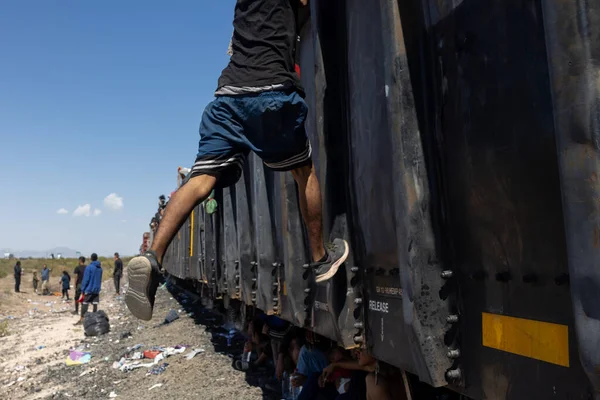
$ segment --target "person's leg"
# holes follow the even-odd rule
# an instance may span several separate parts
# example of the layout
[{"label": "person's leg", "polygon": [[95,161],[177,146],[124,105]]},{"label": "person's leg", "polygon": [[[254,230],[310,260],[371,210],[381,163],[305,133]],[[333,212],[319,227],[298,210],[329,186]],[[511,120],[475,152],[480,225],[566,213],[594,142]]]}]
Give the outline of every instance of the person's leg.
[{"label": "person's leg", "polygon": [[120,295],[120,283],[121,277],[122,276],[118,275],[116,277],[116,292],[117,296]]},{"label": "person's leg", "polygon": [[86,301],[88,300],[87,297],[90,295],[86,295],[86,298],[83,302],[81,308],[81,312],[80,319],[73,325],[79,325],[83,324],[84,317],[87,312],[89,307],[89,303]]},{"label": "person's leg", "polygon": [[[366,386],[367,400],[392,400],[389,389],[389,385],[385,378],[381,376],[377,379],[374,373],[369,373],[366,378]],[[406,394],[402,391],[397,392],[393,394],[395,399],[402,400],[406,399]]]},{"label": "person's leg", "polygon": [[319,378],[320,374],[316,373],[308,377],[303,386],[302,390],[298,396],[297,400],[309,400],[316,399],[319,393],[320,388],[319,385]]},{"label": "person's leg", "polygon": [[76,287],[74,302],[75,304],[75,314],[78,314],[79,310],[79,305],[80,303],[78,301],[81,295],[81,290],[79,286]]},{"label": "person's leg", "polygon": [[206,199],[216,185],[218,176],[219,186],[224,187],[235,183],[239,178],[247,149],[240,138],[243,137],[243,127],[239,120],[235,98],[219,97],[208,105],[203,114],[200,129],[200,139],[197,157],[191,173],[191,178],[175,192],[168,203],[161,221],[155,233],[150,250],[143,255],[133,258],[128,265],[129,286],[125,296],[126,305],[135,317],[144,320],[150,320],[152,316],[154,301],[162,269],[161,265],[166,249],[195,206]]},{"label": "person's leg", "polygon": [[305,165],[296,169],[291,171],[294,178],[298,186],[300,208],[303,219],[307,227],[312,257],[315,262],[321,260],[326,254],[324,246],[322,232],[323,228],[322,221],[322,203],[320,187],[312,161],[309,165]]},{"label": "person's leg", "polygon": [[334,239],[332,248],[325,250],[323,239],[323,225],[321,191],[319,183],[311,157],[312,151],[305,129],[305,124],[308,108],[303,99],[296,93],[279,93],[273,92],[257,98],[250,106],[256,109],[255,114],[261,114],[252,125],[250,140],[254,151],[262,158],[266,166],[277,171],[291,171],[298,186],[298,190],[301,213],[309,235],[309,241],[317,283],[326,281],[335,275],[339,267],[348,257],[349,251],[347,242],[341,239]]}]

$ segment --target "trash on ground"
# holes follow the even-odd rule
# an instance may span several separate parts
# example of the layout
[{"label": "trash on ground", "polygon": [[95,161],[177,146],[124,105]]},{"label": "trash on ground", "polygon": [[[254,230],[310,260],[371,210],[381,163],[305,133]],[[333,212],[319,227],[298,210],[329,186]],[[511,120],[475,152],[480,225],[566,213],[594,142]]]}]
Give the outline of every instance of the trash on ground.
[{"label": "trash on ground", "polygon": [[162,387],[163,384],[161,383],[157,383],[159,384],[156,384],[150,387],[149,390],[152,390],[156,388]]},{"label": "trash on ground", "polygon": [[155,357],[162,353],[158,350],[147,350],[143,352],[144,359],[145,358],[150,359],[155,359]]},{"label": "trash on ground", "polygon": [[205,351],[204,349],[200,348],[199,349],[195,349],[191,351],[187,354],[185,355],[186,359],[190,360],[196,356],[197,354],[202,353]]},{"label": "trash on ground", "polygon": [[[152,348],[143,352],[137,351],[132,353],[133,348],[129,348],[127,353],[118,361],[115,361],[112,365],[113,369],[118,369],[123,372],[128,372],[138,368],[152,368],[156,366],[167,357],[185,352],[186,348],[185,346],[176,345],[178,346],[168,348],[158,347]],[[152,362],[145,362],[138,361],[145,357],[147,359],[152,359]],[[142,345],[137,345],[133,347],[139,349]]]},{"label": "trash on ground", "polygon": [[120,338],[121,339],[125,339],[131,336],[132,336],[131,332],[127,331],[129,332],[125,332],[121,333]]},{"label": "trash on ground", "polygon": [[90,369],[89,369],[83,372],[78,376],[81,377],[82,377],[88,374],[96,371],[96,368],[92,368]]},{"label": "trash on ground", "polygon": [[66,361],[66,365],[69,366],[85,364],[90,362],[91,358],[91,353],[87,352],[83,352],[74,350],[70,350],[69,356],[67,357]]},{"label": "trash on ground", "polygon": [[110,392],[109,397],[110,398],[116,398],[118,395],[113,391],[114,392]]},{"label": "trash on ground", "polygon": [[170,310],[165,318],[164,322],[162,323],[165,325],[170,323],[178,319],[179,319],[179,314],[174,310]]},{"label": "trash on ground", "polygon": [[162,364],[152,367],[147,374],[148,375],[158,375],[164,372],[169,364],[167,363],[162,363]]},{"label": "trash on ground", "polygon": [[[99,336],[108,333],[110,330],[109,320],[108,317],[104,311],[100,310],[100,311],[90,313],[86,313],[83,325],[84,325],[85,336]],[[119,343],[116,340],[115,343]]]}]

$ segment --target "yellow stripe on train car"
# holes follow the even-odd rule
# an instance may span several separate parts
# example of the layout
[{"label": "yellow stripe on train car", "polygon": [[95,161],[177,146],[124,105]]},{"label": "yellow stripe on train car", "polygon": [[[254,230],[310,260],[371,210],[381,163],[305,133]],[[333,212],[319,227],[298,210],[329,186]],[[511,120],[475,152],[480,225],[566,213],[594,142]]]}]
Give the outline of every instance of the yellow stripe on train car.
[{"label": "yellow stripe on train car", "polygon": [[194,219],[195,215],[194,211],[192,211],[190,219],[190,239],[189,252],[189,256],[192,257],[193,256],[194,240],[194,225],[195,221]]},{"label": "yellow stripe on train car", "polygon": [[552,323],[488,313],[483,312],[482,317],[482,342],[483,346],[534,359],[562,366],[569,367],[569,349],[568,326]]}]

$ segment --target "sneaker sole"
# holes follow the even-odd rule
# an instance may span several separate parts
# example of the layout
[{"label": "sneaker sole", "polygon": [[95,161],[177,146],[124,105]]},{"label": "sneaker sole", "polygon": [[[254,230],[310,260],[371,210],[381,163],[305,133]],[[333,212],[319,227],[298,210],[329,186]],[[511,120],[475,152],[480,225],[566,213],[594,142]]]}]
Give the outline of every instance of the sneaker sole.
[{"label": "sneaker sole", "polygon": [[349,246],[346,240],[342,240],[345,246],[345,250],[343,254],[337,261],[333,263],[331,267],[327,273],[317,276],[315,280],[317,284],[328,280],[334,276],[337,272],[341,264],[343,264],[347,258],[349,254]]},{"label": "sneaker sole", "polygon": [[125,302],[129,310],[136,318],[147,321],[152,318],[152,306],[149,300],[148,292],[150,288],[151,277],[152,269],[150,261],[144,257],[138,257],[131,260],[128,266],[129,286],[125,296]]}]

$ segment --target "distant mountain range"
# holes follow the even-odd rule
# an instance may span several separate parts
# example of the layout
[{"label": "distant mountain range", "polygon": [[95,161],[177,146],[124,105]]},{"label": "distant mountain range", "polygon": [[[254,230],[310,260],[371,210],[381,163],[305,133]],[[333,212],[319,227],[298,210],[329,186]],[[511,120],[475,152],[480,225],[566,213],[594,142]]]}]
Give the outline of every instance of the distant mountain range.
[{"label": "distant mountain range", "polygon": [[3,257],[5,253],[9,253],[13,254],[17,258],[26,258],[30,257],[35,258],[40,258],[51,257],[52,253],[56,258],[60,254],[64,258],[73,258],[77,257],[77,251],[67,247],[58,247],[43,251],[31,251],[27,250],[23,251],[15,251],[8,249],[0,249],[0,257]]}]

